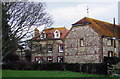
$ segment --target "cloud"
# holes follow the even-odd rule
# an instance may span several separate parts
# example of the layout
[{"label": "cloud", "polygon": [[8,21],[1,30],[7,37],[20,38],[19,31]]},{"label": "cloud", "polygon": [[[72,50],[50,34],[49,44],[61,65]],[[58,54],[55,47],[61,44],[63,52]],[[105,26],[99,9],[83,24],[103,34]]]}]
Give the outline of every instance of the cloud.
[{"label": "cloud", "polygon": [[68,26],[66,27],[70,28],[71,24],[74,23],[74,22],[82,17],[87,15],[86,12],[86,7],[87,5],[82,4],[80,5],[74,6],[61,8],[57,8],[55,9],[50,11],[50,13],[53,17],[54,22],[55,20],[55,25],[57,25],[57,24],[61,26],[63,25],[64,26]]},{"label": "cloud", "polygon": [[48,2],[118,2],[120,0],[28,0],[30,1],[41,2],[39,1]]},{"label": "cloud", "polygon": [[80,17],[81,16],[85,16],[86,14],[86,5],[82,4],[80,5],[74,6],[62,8],[58,8],[53,10],[50,12],[53,16],[54,19],[59,20],[57,19],[62,20],[69,20]]},{"label": "cloud", "polygon": [[74,23],[79,20],[86,16],[87,16],[87,12],[86,8],[87,10],[87,4],[89,7],[89,17],[90,17],[102,20],[104,21],[104,20],[106,21],[107,19],[109,23],[113,17],[116,17],[117,13],[117,4],[115,3],[111,3],[107,2],[109,3],[81,3],[75,6],[68,6],[60,8],[61,7],[57,8],[59,7],[53,9],[49,11],[52,16],[53,16],[53,21],[54,19],[55,23],[54,25],[58,25],[57,24],[61,26],[61,25],[66,26],[69,28],[70,28],[71,24]]},{"label": "cloud", "polygon": [[91,17],[94,18],[104,21],[111,23],[113,23],[113,18],[116,18],[116,24],[118,24],[118,10],[117,3],[105,3],[107,4],[102,4],[98,6],[96,5],[98,7],[94,8],[92,7],[94,6],[92,6],[90,14]]}]

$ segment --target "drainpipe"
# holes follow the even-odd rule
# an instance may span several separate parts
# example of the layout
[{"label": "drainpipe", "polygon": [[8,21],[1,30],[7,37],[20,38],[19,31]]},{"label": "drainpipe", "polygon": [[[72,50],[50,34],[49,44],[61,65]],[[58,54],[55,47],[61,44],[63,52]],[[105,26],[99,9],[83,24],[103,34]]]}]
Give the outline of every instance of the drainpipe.
[{"label": "drainpipe", "polygon": [[[114,46],[114,50],[116,47],[116,41],[115,43],[116,37],[116,31],[115,22],[115,18],[113,18],[114,25],[113,28],[113,32],[114,36],[113,34]],[[115,54],[115,49],[114,52]]]},{"label": "drainpipe", "polygon": [[103,57],[104,59],[103,54],[103,36],[101,36],[101,58],[103,63],[104,60]]},{"label": "drainpipe", "polygon": [[[114,44],[114,54],[116,54],[117,53],[116,48],[116,31],[115,22],[115,18],[113,18],[114,26],[113,25],[113,30],[114,36],[113,34],[114,38],[113,36]],[[116,56],[114,56],[115,58],[115,64],[116,62]]]},{"label": "drainpipe", "polygon": [[113,18],[114,25],[113,28],[113,32],[114,36],[113,34],[114,46],[114,53],[116,53],[116,49],[115,51],[116,47],[116,31],[115,22],[115,18]]}]

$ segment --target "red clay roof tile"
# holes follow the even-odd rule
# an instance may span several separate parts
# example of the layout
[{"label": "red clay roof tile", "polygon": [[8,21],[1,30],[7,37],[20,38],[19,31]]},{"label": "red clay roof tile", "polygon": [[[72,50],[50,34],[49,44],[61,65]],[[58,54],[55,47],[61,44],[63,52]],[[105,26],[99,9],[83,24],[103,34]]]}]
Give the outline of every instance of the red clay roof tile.
[{"label": "red clay roof tile", "polygon": [[45,29],[44,31],[47,35],[48,38],[54,38],[54,33],[57,29],[60,33],[60,38],[64,38],[66,34],[67,34],[69,30],[67,28],[63,27],[58,27],[60,28],[53,28]]},{"label": "red clay roof tile", "polygon": [[115,32],[116,32],[115,38],[116,37],[120,38],[120,25],[117,25],[113,26],[115,25],[107,22],[106,22],[94,19],[86,17],[84,17],[84,18],[79,21],[78,21],[72,25],[78,25],[79,27],[79,24],[89,23],[89,26],[93,28],[96,32],[103,36],[103,35],[107,36],[114,37],[114,26],[116,28]]}]

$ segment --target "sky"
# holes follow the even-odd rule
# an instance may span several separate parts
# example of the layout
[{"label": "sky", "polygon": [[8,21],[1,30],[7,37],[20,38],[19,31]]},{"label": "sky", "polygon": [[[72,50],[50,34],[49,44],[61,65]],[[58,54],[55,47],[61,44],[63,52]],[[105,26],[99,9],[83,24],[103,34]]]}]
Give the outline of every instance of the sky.
[{"label": "sky", "polygon": [[[46,9],[47,13],[48,13],[52,16],[54,23],[51,27],[65,27],[69,29],[73,26],[71,25],[76,22],[85,17],[93,18],[96,19],[107,22],[112,23],[113,23],[113,18],[117,19],[116,20],[116,24],[118,24],[118,1],[120,1],[120,0],[43,0],[41,1],[46,2]],[[33,1],[39,2],[42,0],[30,0]],[[88,8],[89,13],[87,13],[87,5],[89,9]],[[43,28],[41,27],[37,28],[40,30]]]}]

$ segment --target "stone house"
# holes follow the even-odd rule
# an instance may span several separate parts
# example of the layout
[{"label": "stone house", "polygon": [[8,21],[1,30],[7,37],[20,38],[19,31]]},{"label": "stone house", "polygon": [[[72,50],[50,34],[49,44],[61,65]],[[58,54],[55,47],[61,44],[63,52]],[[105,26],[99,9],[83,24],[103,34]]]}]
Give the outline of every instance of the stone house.
[{"label": "stone house", "polygon": [[39,62],[39,63],[46,62],[63,62],[64,60],[64,52],[65,54],[64,49],[64,39],[68,31],[69,30],[64,27],[59,27],[61,28],[52,28],[46,29],[44,30],[40,33],[38,29],[35,29],[34,33],[35,37],[33,38],[32,47],[33,52],[32,55],[32,61]]},{"label": "stone house", "polygon": [[112,57],[117,56],[115,57],[120,57],[120,40],[119,42],[120,34],[120,26],[109,23],[86,17],[84,17],[84,18],[77,22],[73,24],[72,23],[72,28],[71,28],[66,36],[64,41],[65,49],[64,61],[70,63],[99,63],[104,61],[104,57]]}]

